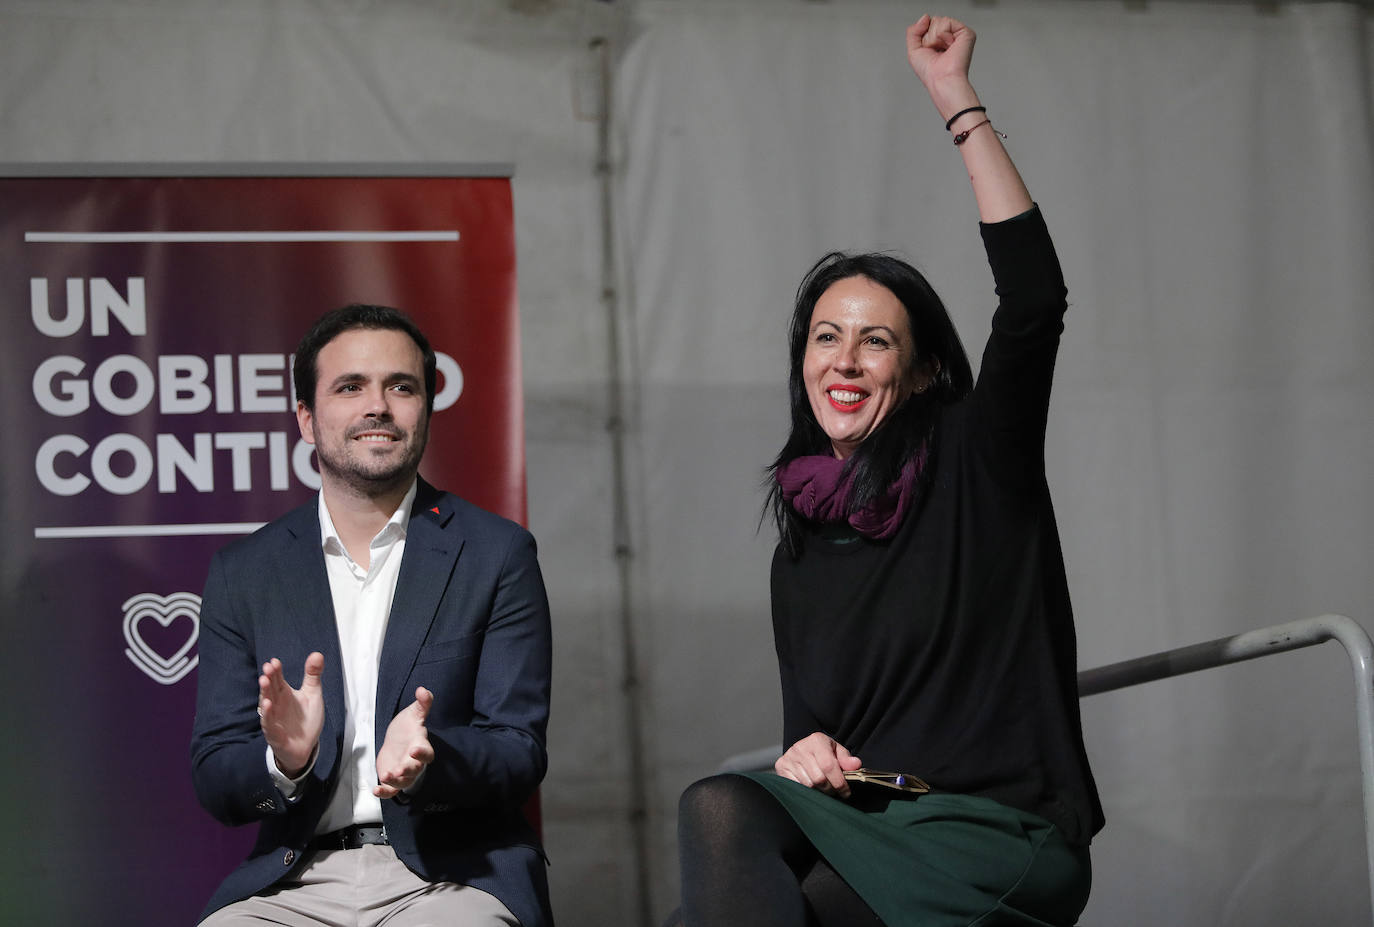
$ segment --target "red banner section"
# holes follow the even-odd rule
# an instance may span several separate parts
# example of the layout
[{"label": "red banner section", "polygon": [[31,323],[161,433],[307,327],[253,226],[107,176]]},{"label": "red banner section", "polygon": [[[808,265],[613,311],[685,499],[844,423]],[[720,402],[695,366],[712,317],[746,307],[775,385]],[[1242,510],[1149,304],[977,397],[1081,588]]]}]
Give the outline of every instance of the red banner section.
[{"label": "red banner section", "polygon": [[309,499],[319,486],[312,453],[296,431],[290,351],[322,312],[353,301],[397,306],[415,318],[440,355],[435,415],[422,473],[429,481],[518,521],[526,517],[511,188],[506,178],[378,177],[0,178],[0,293],[9,319],[0,382],[16,404],[19,425],[3,444],[3,512],[10,539],[3,565],[5,720],[11,752],[3,774],[22,851],[11,854],[0,881],[10,914],[46,923],[109,922],[190,924],[217,881],[242,857],[251,834],[227,831],[197,808],[189,785],[188,742],[193,710],[199,597],[210,555],[225,542]]}]

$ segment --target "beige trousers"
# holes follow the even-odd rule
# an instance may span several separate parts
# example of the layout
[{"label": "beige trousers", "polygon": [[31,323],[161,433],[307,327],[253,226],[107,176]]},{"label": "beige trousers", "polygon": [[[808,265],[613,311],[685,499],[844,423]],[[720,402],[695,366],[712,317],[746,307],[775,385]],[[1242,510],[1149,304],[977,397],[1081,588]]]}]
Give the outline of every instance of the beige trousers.
[{"label": "beige trousers", "polygon": [[268,891],[221,908],[201,922],[201,927],[260,927],[267,924],[288,927],[414,927],[520,927],[519,922],[499,900],[478,888],[450,883],[430,883],[414,874],[397,858],[393,849],[384,845],[366,845],[358,849],[317,852],[294,877],[274,884]]}]

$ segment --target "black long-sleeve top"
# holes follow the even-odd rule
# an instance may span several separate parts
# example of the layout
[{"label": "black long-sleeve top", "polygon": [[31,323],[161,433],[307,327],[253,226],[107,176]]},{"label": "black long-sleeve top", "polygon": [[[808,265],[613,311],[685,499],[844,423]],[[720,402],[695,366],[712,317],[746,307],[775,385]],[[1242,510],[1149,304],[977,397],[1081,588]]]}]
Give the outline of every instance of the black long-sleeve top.
[{"label": "black long-sleeve top", "polygon": [[1052,374],[1066,307],[1066,291],[1052,243],[1038,208],[1012,219],[980,227],[1000,299],[976,384],[968,398],[941,410],[924,497],[889,541],[875,541],[809,526],[797,560],[778,547],[772,566],[773,621],[781,674],[786,746],[817,730],[828,733],[871,768],[915,773],[940,791],[985,796],[1051,820],[1074,843],[1087,844],[1104,819],[1082,740],[1076,678],[1076,638],[1060,543],[1045,477],[1044,440]]}]

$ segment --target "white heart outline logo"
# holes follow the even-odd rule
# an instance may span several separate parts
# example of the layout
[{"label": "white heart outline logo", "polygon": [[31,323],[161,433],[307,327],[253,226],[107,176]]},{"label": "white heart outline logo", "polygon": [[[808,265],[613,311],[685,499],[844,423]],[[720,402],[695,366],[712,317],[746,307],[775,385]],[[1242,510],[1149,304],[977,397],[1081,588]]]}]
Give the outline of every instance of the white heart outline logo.
[{"label": "white heart outline logo", "polygon": [[[137,594],[123,603],[123,634],[129,646],[125,653],[132,663],[153,680],[163,685],[171,685],[179,681],[198,665],[199,656],[187,657],[188,652],[197,644],[199,635],[201,597],[192,593],[178,592],[165,597],[151,593]],[[146,618],[151,618],[167,629],[178,617],[189,617],[192,622],[192,630],[186,641],[171,657],[163,658],[144,641],[139,630],[139,623]]]}]

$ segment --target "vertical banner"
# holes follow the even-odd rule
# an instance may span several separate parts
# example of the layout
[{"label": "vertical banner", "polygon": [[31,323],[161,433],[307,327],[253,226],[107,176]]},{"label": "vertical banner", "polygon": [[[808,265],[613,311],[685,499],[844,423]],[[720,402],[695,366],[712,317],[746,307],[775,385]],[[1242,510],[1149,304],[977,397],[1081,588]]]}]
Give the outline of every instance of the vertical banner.
[{"label": "vertical banner", "polygon": [[0,178],[0,306],[6,325],[0,353],[0,384],[11,403],[3,461],[0,713],[6,745],[1,775],[9,834],[0,851],[0,906],[12,923],[190,925],[218,881],[245,856],[255,827],[227,829],[198,808],[189,781],[189,742],[196,681],[199,598],[211,554],[222,545],[311,498],[319,484],[313,457],[296,428],[289,356],[306,328],[324,311],[354,301],[396,306],[414,316],[440,355],[432,434],[421,471],[429,481],[517,521],[525,517],[523,433],[510,184],[504,177],[252,177]]}]

